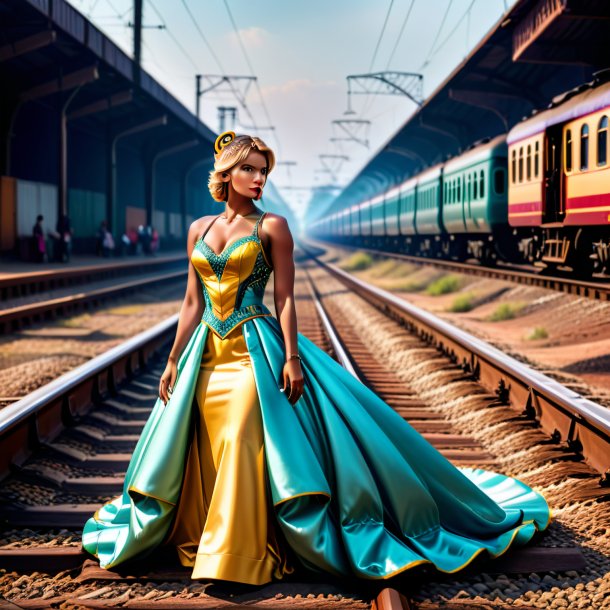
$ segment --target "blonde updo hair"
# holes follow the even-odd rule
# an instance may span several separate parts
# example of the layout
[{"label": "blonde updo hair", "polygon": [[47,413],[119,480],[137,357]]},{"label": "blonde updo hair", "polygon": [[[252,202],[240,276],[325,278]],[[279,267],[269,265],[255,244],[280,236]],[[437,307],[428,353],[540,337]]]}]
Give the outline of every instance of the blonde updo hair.
[{"label": "blonde updo hair", "polygon": [[246,159],[252,148],[254,148],[261,152],[267,158],[267,175],[271,172],[275,164],[275,157],[273,151],[259,138],[255,136],[242,135],[236,137],[227,144],[223,146],[219,153],[214,155],[215,158],[214,169],[210,171],[210,176],[208,182],[208,188],[213,199],[219,202],[225,202],[228,198],[228,190],[229,182],[223,181],[221,175],[229,170],[242,161]]}]

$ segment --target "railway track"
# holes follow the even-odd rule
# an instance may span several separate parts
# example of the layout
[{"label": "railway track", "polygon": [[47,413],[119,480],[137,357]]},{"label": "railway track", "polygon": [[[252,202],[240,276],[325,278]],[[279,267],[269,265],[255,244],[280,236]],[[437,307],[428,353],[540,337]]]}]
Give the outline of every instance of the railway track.
[{"label": "railway track", "polygon": [[410,255],[372,248],[312,240],[311,245],[333,246],[355,251],[365,252],[377,256],[392,258],[422,266],[434,267],[447,271],[495,279],[553,290],[587,298],[605,301],[610,300],[610,283],[607,278],[599,281],[591,281],[579,280],[568,277],[547,275],[533,266],[499,266],[491,267],[473,263],[450,261]]},{"label": "railway track", "polygon": [[[143,566],[143,574],[110,573],[82,555],[78,538],[83,522],[105,501],[120,493],[123,475],[139,433],[155,400],[158,382],[177,321],[177,316],[54,382],[1,412],[0,437],[4,449],[0,473],[7,476],[0,494],[14,506],[2,510],[2,516],[13,527],[34,528],[38,531],[14,530],[10,544],[0,548],[0,564],[13,570],[64,571],[75,579],[55,596],[57,602],[78,602],[83,607],[102,607],[121,596],[134,602],[149,595],[150,607],[162,607],[155,601],[164,595],[179,608],[182,597],[192,599],[204,591],[201,584],[187,586],[188,572]],[[370,302],[396,333],[406,336],[405,327],[410,328],[410,348],[449,379],[449,388],[479,387],[480,409],[509,422],[516,431],[547,442],[538,458],[559,463],[553,474],[578,478],[577,500],[600,501],[608,497],[607,481],[608,435],[603,412],[569,392],[563,393],[554,381],[548,386],[539,374],[526,380],[527,394],[518,388],[517,372],[503,369],[499,379],[479,348],[466,356],[466,347],[430,326],[433,317],[426,313],[424,322],[411,320],[398,302],[331,266],[308,262],[298,270],[295,292],[300,331],[339,359],[350,371],[369,385],[447,457],[457,464],[501,469],[504,456],[494,454],[476,433],[469,434],[420,391],[416,384],[407,383],[398,369],[358,332],[364,320],[343,309],[346,298]],[[571,571],[576,574],[585,569],[585,560],[578,544],[518,549],[491,562],[476,563],[470,573],[513,574]],[[278,607],[298,604],[309,607],[389,608],[406,607],[410,604],[393,589],[374,593],[366,603],[350,590],[309,583],[306,594],[276,582],[273,602]],[[232,602],[254,603],[255,595],[235,589],[225,593]],[[413,607],[436,608],[436,603],[422,598],[411,603]],[[167,585],[164,591],[152,583],[161,581]],[[440,346],[448,356],[442,357],[436,349]],[[42,595],[54,589],[48,583]],[[269,591],[265,590],[266,608],[269,602]],[[360,296],[348,293],[346,285]],[[553,388],[552,397],[543,390]],[[113,587],[102,591],[108,581]]]},{"label": "railway track", "polygon": [[181,263],[179,269],[171,269],[176,264],[164,264],[165,270],[159,270],[154,267],[143,267],[135,277],[120,276],[120,282],[115,278],[101,279],[81,291],[75,291],[73,283],[61,289],[56,289],[51,292],[37,292],[32,295],[4,301],[0,303],[0,332],[5,333],[18,330],[32,324],[66,315],[73,315],[81,311],[88,311],[116,297],[126,295],[145,288],[167,282],[185,281],[188,270]]},{"label": "railway track", "polygon": [[51,266],[35,271],[8,273],[0,273],[0,307],[6,302],[58,289],[73,288],[94,281],[99,281],[118,278],[149,271],[162,271],[180,264],[184,264],[186,257],[185,253],[173,254],[169,253],[159,257],[143,258],[129,258],[125,260],[107,259],[108,263],[100,263],[64,268],[55,268]]}]

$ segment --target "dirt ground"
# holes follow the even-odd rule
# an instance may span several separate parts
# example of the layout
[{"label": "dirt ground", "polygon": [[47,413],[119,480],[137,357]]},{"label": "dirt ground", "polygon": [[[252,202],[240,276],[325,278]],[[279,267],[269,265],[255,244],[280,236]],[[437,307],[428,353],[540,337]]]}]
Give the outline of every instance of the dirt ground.
[{"label": "dirt ground", "polygon": [[431,312],[454,325],[490,343],[503,351],[545,373],[589,397],[610,403],[610,303],[602,302],[545,289],[461,274],[450,273],[379,256],[373,259],[366,254],[332,247],[324,258],[355,274],[362,279],[394,293],[409,302]]},{"label": "dirt ground", "polygon": [[184,293],[184,288],[179,282],[140,290],[137,295],[118,299],[89,313],[84,313],[34,325],[17,332],[6,334],[0,338],[0,409],[82,364],[92,358],[122,343],[131,337],[152,327],[179,312]]}]

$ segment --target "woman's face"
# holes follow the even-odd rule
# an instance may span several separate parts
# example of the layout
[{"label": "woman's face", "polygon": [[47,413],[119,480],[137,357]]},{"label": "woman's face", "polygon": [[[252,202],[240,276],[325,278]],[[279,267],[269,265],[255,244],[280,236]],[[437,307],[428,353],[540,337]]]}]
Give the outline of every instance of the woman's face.
[{"label": "woman's face", "polygon": [[223,175],[223,180],[230,181],[234,191],[240,195],[251,199],[258,200],[261,198],[263,188],[265,184],[267,176],[267,160],[264,154],[257,150],[252,148],[247,157],[238,163],[232,168],[226,172],[227,174],[226,179]]}]

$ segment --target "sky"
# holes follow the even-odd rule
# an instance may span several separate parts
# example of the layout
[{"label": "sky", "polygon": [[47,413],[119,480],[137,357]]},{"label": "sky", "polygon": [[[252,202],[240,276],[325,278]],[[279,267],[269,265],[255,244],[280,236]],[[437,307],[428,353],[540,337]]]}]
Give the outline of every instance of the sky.
[{"label": "sky", "polygon": [[[142,63],[144,68],[191,111],[195,111],[195,74],[212,76],[201,81],[205,88],[216,82],[215,75],[256,76],[256,82],[250,81],[242,104],[225,83],[200,97],[200,117],[216,134],[220,131],[218,106],[237,106],[237,124],[226,123],[224,128],[259,136],[274,149],[279,164],[269,176],[298,216],[302,216],[310,199],[312,186],[347,185],[390,136],[416,111],[417,105],[405,95],[352,94],[350,104],[353,114],[344,114],[348,109],[347,76],[389,71],[422,74],[424,99],[429,96],[517,0],[144,0]],[[67,0],[131,56],[133,52],[133,0]],[[364,120],[355,136],[366,144],[341,139],[349,136],[332,120]],[[241,92],[248,82],[243,80],[233,84]]]}]

